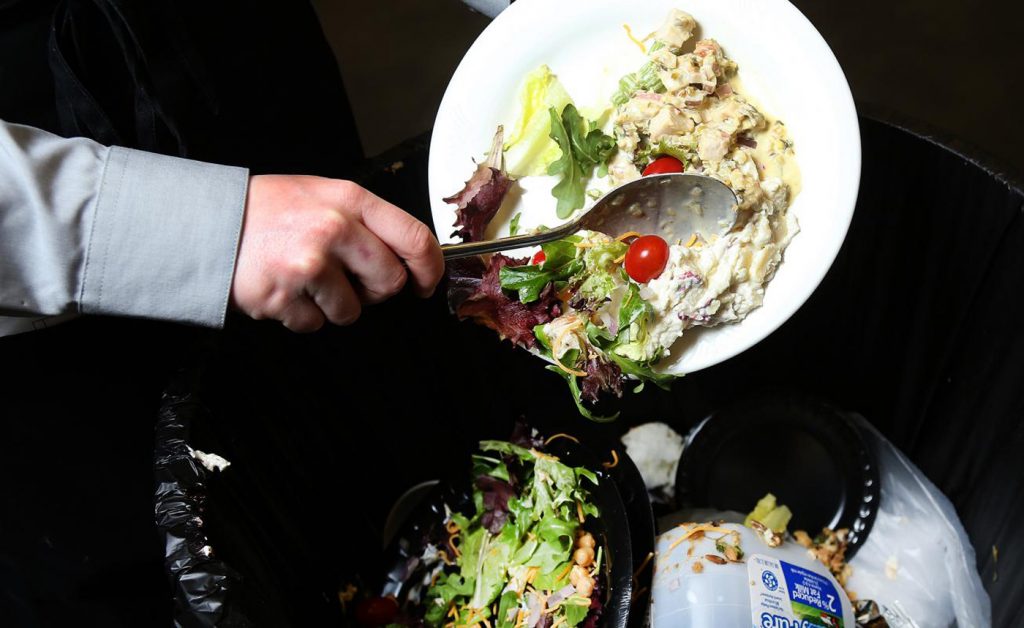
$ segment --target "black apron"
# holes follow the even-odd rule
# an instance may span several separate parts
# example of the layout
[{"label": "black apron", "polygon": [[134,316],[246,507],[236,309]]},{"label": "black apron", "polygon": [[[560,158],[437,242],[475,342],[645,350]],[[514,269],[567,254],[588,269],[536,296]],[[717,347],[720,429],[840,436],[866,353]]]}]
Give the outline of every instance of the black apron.
[{"label": "black apron", "polygon": [[[206,161],[249,167],[253,174],[268,172],[346,176],[362,158],[356,131],[333,55],[309,4],[285,0],[255,3],[226,0],[175,2],[165,0],[0,0],[0,118],[60,134]],[[153,428],[162,389],[177,366],[190,361],[190,348],[207,332],[166,323],[86,317],[53,328],[0,340],[0,570],[0,626],[165,626],[171,624],[171,598],[163,566],[164,549],[153,522]]]}]

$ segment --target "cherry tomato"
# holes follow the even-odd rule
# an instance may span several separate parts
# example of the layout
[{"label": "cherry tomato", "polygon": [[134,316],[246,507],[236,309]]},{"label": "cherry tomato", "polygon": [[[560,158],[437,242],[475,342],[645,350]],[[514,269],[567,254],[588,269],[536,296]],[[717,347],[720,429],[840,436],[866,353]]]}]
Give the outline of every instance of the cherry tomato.
[{"label": "cherry tomato", "polygon": [[632,242],[626,254],[624,262],[627,274],[635,281],[639,283],[645,283],[659,276],[664,270],[669,258],[669,247],[664,239],[656,235],[646,235],[638,238]]},{"label": "cherry tomato", "polygon": [[543,250],[539,251],[532,257],[531,262],[532,265],[536,265],[540,264],[546,260],[546,256]]},{"label": "cherry tomato", "polygon": [[643,171],[643,176],[658,174],[675,173],[682,173],[684,170],[683,164],[676,158],[669,156],[662,156],[653,160]]},{"label": "cherry tomato", "polygon": [[393,597],[370,597],[360,601],[356,607],[355,612],[355,617],[358,624],[362,626],[370,627],[383,626],[389,624],[399,611],[397,600]]}]

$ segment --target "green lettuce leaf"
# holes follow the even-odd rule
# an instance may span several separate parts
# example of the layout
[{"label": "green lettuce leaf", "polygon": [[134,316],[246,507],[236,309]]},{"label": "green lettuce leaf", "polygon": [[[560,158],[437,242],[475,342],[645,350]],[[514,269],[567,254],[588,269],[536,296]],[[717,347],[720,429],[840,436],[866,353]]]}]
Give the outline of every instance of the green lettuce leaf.
[{"label": "green lettuce leaf", "polygon": [[494,623],[495,628],[514,628],[517,613],[518,599],[518,594],[514,591],[509,591],[502,594],[500,598],[497,616]]},{"label": "green lettuce leaf", "polygon": [[538,589],[543,590],[559,590],[569,583],[569,568],[573,562],[567,560],[559,563],[553,568],[547,571],[541,571],[538,576],[534,579],[533,585]]},{"label": "green lettuce leaf", "polygon": [[609,416],[604,416],[595,414],[583,404],[581,397],[581,391],[576,376],[566,372],[554,365],[548,365],[546,369],[560,375],[566,380],[576,405],[577,409],[581,415],[590,420],[600,423],[606,423],[611,422],[617,419],[620,413],[618,412]]},{"label": "green lettuce leaf", "polygon": [[598,129],[595,123],[585,121],[571,103],[564,107],[560,115],[554,107],[549,110],[551,126],[550,136],[558,145],[561,151],[559,158],[548,166],[547,174],[560,175],[561,179],[552,190],[552,194],[557,200],[556,213],[559,218],[566,218],[575,210],[583,207],[585,200],[585,182],[593,173],[594,166],[605,164],[615,152],[617,147],[614,139]]},{"label": "green lettuce leaf", "polygon": [[630,282],[627,289],[627,292],[620,306],[619,313],[619,327],[620,333],[635,324],[642,327],[653,312],[651,305],[641,297],[637,283]]},{"label": "green lettuce leaf", "polygon": [[496,536],[485,534],[483,544],[480,550],[480,559],[476,569],[478,574],[473,596],[469,603],[471,607],[481,609],[487,608],[497,598],[507,581],[507,571],[511,559],[519,545],[515,527],[506,525],[500,534]]},{"label": "green lettuce leaf", "polygon": [[630,359],[617,354],[613,351],[606,353],[606,356],[619,366],[623,373],[637,377],[642,381],[648,381],[653,383],[663,390],[669,390],[671,384],[677,376],[658,373],[652,369],[651,363],[646,363]]},{"label": "green lettuce leaf", "polygon": [[480,449],[484,451],[494,451],[519,457],[523,462],[533,462],[536,458],[530,450],[506,441],[486,440],[479,443]]},{"label": "green lettuce leaf", "polygon": [[522,212],[517,212],[513,217],[510,222],[510,230],[509,235],[514,236],[518,234],[519,230],[519,226],[522,214]]},{"label": "green lettuce leaf", "polygon": [[562,603],[565,620],[565,625],[572,627],[576,626],[585,619],[590,609],[589,604],[585,605],[574,603],[576,600],[585,599],[578,596],[572,596]]},{"label": "green lettuce leaf", "polygon": [[526,75],[519,93],[519,113],[517,121],[511,128],[505,148],[505,160],[508,172],[517,177],[542,175],[559,154],[559,147],[550,136],[549,108],[554,108],[560,111],[573,101],[548,66],[542,65]]},{"label": "green lettuce leaf", "polygon": [[624,255],[628,248],[625,243],[613,241],[596,245],[584,250],[583,261],[586,270],[584,274],[585,278],[578,290],[579,295],[596,302],[604,301],[622,282],[615,260]]},{"label": "green lettuce leaf", "polygon": [[517,291],[519,300],[523,303],[529,303],[537,300],[548,284],[552,282],[564,282],[583,271],[583,263],[578,257],[578,249],[573,243],[580,240],[576,236],[575,240],[568,238],[545,244],[542,248],[546,257],[542,263],[534,265],[512,266],[503,266],[499,271],[499,281],[503,289]]},{"label": "green lettuce leaf", "polygon": [[557,199],[556,214],[559,218],[567,218],[574,210],[583,206],[584,202],[585,189],[580,165],[573,156],[572,149],[571,131],[567,128],[555,109],[551,107],[550,111],[551,127],[550,136],[557,144],[561,151],[559,158],[548,166],[547,173],[551,175],[560,175],[562,179],[552,188],[552,194]]}]

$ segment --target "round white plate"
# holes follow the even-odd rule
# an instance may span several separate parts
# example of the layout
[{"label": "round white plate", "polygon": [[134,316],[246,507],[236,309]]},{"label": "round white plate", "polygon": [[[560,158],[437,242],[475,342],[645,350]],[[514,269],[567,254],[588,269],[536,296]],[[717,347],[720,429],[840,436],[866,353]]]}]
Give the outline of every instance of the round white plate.
[{"label": "round white plate", "polygon": [[[488,149],[498,123],[510,127],[516,120],[518,87],[527,73],[544,63],[552,68],[579,108],[607,103],[621,76],[639,68],[647,58],[627,36],[623,24],[628,24],[638,39],[657,29],[672,7],[691,13],[700,27],[695,37],[716,39],[736,63],[745,89],[766,112],[787,124],[801,173],[802,189],[790,207],[802,229],[785,251],[784,259],[765,292],[764,304],[739,323],[687,331],[658,370],[679,374],[706,368],[740,353],[773,332],[801,306],[819,284],[841,247],[854,211],[860,176],[860,141],[858,121],[849,87],[832,51],[807,19],[786,0],[650,0],[636,3],[613,0],[517,0],[482,32],[457,68],[446,91],[435,122],[430,149],[428,179],[433,221],[442,242],[451,241],[456,208],[441,199],[460,190]],[[522,211],[521,228],[557,224],[551,177],[529,177],[514,188],[488,230],[489,238],[507,234],[511,217]]]}]

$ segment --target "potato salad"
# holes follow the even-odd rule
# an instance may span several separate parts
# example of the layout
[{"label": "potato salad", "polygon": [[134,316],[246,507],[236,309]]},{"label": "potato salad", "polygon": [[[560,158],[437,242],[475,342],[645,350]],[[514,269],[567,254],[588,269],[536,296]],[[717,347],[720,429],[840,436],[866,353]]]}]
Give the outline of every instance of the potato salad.
[{"label": "potato salad", "polygon": [[650,303],[654,311],[644,353],[647,357],[662,349],[668,356],[675,341],[687,328],[739,321],[762,303],[765,289],[799,225],[788,209],[791,199],[799,190],[799,174],[784,124],[765,115],[743,92],[735,63],[727,57],[715,39],[692,40],[698,25],[688,13],[674,9],[654,36],[647,64],[625,82],[628,86],[615,95],[620,102],[614,113],[614,134],[619,150],[610,163],[609,173],[616,185],[641,177],[644,173],[677,171],[704,174],[725,182],[737,195],[741,213],[738,227],[723,237],[693,237],[687,242],[670,242],[669,258],[662,273],[641,287],[640,295]]}]

